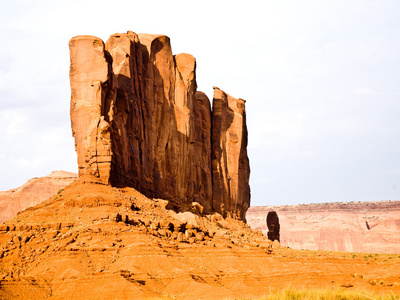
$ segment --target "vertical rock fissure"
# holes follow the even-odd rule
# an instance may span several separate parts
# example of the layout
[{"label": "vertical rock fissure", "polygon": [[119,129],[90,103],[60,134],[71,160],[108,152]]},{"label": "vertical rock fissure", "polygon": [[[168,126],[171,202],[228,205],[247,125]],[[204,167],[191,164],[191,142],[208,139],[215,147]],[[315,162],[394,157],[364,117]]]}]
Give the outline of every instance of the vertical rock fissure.
[{"label": "vertical rock fissure", "polygon": [[96,128],[96,135],[95,152],[95,156],[94,156],[96,168],[95,172],[95,176],[98,177],[100,176],[100,173],[98,159],[98,150],[99,136],[99,132],[100,120],[99,118]]}]

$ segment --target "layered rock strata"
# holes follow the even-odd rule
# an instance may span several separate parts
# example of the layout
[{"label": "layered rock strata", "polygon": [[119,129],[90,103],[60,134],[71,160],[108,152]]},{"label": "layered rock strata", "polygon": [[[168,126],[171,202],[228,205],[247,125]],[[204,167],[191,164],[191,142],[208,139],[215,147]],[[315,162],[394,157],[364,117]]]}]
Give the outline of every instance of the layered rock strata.
[{"label": "layered rock strata", "polygon": [[400,253],[400,201],[379,201],[375,202],[349,202],[278,206],[260,206],[250,207],[246,215],[247,223],[254,229],[262,231],[264,235],[270,237],[270,225],[266,223],[266,217],[268,222],[268,218],[273,211],[279,216],[280,236],[280,241],[282,245],[295,249],[357,252],[390,253]]},{"label": "layered rock strata", "polygon": [[224,214],[228,213],[243,219],[250,202],[249,175],[249,161],[247,155],[247,133],[244,100],[233,98],[217,88],[214,89],[213,113],[209,100],[205,94],[197,91],[195,58],[188,54],[173,55],[169,38],[163,35],[137,34],[130,31],[125,34],[113,34],[106,43],[94,36],[78,36],[71,39],[69,44],[71,60],[70,76],[71,88],[71,123],[78,158],[79,174],[95,176],[105,184],[133,187],[150,197],[161,198],[173,201],[178,206],[184,208],[194,201],[203,205],[206,211],[216,211]]},{"label": "layered rock strata", "polygon": [[371,255],[346,253],[303,251],[274,247],[278,242],[271,243],[259,232],[252,230],[243,222],[230,218],[223,219],[217,214],[202,216],[189,212],[176,213],[164,207],[165,201],[149,199],[132,188],[120,189],[87,181],[83,176],[49,200],[26,210],[0,226],[0,299],[165,299],[167,294],[169,299],[261,299],[271,292],[271,286],[279,290],[292,289],[312,289],[318,286],[323,286],[330,290],[353,286],[361,290],[372,290],[380,294],[400,294],[400,255]]},{"label": "layered rock strata", "polygon": [[46,200],[71,183],[77,179],[78,174],[64,171],[55,171],[48,175],[43,177],[36,177],[31,179],[23,185],[17,188],[6,191],[0,191],[0,223],[15,217],[19,212],[36,205]]}]

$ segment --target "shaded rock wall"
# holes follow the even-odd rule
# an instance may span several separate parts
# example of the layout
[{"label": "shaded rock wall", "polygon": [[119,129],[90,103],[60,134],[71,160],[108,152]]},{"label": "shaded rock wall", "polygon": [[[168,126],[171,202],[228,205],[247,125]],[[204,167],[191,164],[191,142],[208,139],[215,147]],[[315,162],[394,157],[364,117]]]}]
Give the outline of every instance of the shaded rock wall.
[{"label": "shaded rock wall", "polygon": [[249,175],[249,163],[247,155],[247,133],[244,100],[234,98],[215,88],[212,114],[210,102],[205,94],[197,91],[195,58],[188,54],[173,55],[169,38],[163,35],[137,34],[130,31],[125,34],[113,34],[105,44],[98,38],[91,36],[80,36],[72,38],[69,43],[71,59],[70,77],[71,87],[71,123],[78,158],[79,174],[95,176],[105,184],[134,187],[148,196],[170,200],[177,206],[185,208],[195,201],[201,203],[207,211],[228,212],[243,219],[250,202]]},{"label": "shaded rock wall", "polygon": [[214,88],[213,106],[212,117],[212,161],[213,183],[213,206],[214,210],[225,210],[231,212],[235,212],[243,218],[242,212],[246,212],[249,206],[250,199],[249,176],[250,172],[247,154],[247,135],[245,105],[244,99],[236,99],[215,87]]}]

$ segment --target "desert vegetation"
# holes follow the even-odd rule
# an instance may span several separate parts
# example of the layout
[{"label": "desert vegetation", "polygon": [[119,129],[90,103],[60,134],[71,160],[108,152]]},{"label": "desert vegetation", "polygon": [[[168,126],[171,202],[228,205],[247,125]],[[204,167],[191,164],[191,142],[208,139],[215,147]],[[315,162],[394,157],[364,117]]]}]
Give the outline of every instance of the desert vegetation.
[{"label": "desert vegetation", "polygon": [[392,292],[388,294],[384,295],[377,295],[373,293],[365,291],[357,291],[345,289],[300,289],[289,288],[282,290],[273,292],[269,295],[261,298],[258,300],[363,300],[367,299],[380,300],[396,300],[400,299],[400,296],[393,293]]}]

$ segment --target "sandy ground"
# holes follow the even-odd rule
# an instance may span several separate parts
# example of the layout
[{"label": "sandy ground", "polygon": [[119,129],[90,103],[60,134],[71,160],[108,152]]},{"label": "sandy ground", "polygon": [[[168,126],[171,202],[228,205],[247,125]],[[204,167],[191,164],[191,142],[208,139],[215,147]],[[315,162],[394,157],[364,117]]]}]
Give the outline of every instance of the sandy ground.
[{"label": "sandy ground", "polygon": [[261,234],[239,220],[224,219],[219,216],[203,216],[194,212],[175,212],[168,209],[168,202],[158,199],[148,199],[133,189],[118,189],[86,181],[82,179],[70,185],[57,195],[44,202],[21,213],[15,218],[0,226],[0,299],[147,299],[151,298],[192,299],[232,299],[237,298],[256,299],[274,290],[288,287],[303,288],[361,289],[373,291],[379,294],[400,294],[400,255],[294,250],[274,245]]}]

